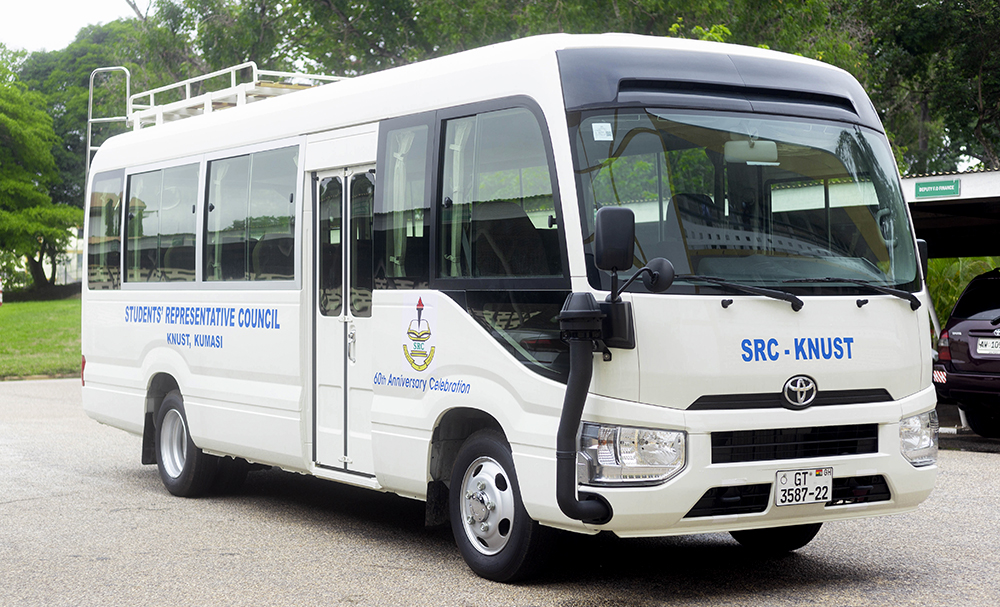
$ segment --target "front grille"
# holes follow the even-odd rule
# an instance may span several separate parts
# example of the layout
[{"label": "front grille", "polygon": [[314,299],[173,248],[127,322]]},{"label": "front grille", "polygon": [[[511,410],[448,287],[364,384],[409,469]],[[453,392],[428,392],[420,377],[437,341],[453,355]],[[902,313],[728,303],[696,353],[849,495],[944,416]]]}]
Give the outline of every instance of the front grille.
[{"label": "front grille", "polygon": [[868,476],[833,478],[832,499],[826,505],[831,506],[882,501],[888,501],[891,497],[891,492],[883,475]]},{"label": "front grille", "polygon": [[[779,393],[706,395],[700,397],[689,406],[687,410],[739,410],[763,408],[775,408],[788,407],[789,405],[783,394]],[[893,401],[892,397],[886,389],[863,389],[861,390],[823,391],[817,393],[814,400],[809,407],[876,403]]]},{"label": "front grille", "polygon": [[873,453],[878,452],[878,424],[860,424],[856,425],[716,432],[712,433],[712,464],[812,458]]},{"label": "front grille", "polygon": [[765,511],[768,507],[771,487],[770,483],[752,485],[725,487],[716,487],[708,490],[684,517],[688,518],[742,514],[760,513]]}]

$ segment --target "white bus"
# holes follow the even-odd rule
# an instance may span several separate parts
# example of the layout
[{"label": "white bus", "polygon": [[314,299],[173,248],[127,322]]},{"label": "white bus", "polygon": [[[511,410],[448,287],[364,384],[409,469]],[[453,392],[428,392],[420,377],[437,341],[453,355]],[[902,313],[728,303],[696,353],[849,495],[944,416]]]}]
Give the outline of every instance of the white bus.
[{"label": "white bus", "polygon": [[219,96],[130,110],[137,129],[106,141],[95,155],[88,180],[88,280],[83,291],[83,400],[91,418],[143,436],[141,462],[156,465],[169,492],[188,497],[237,488],[250,468],[265,465],[426,501],[428,523],[449,521],[462,555],[476,574],[511,581],[532,572],[546,527],[627,537],[729,532],[744,546],[770,552],[794,550],[810,542],[823,522],[913,511],[930,493],[936,477],[937,434],[927,296],[917,246],[893,158],[877,114],[859,84],[843,70],[799,57],[739,46],[624,35],[554,35],[519,40],[215,111]]}]

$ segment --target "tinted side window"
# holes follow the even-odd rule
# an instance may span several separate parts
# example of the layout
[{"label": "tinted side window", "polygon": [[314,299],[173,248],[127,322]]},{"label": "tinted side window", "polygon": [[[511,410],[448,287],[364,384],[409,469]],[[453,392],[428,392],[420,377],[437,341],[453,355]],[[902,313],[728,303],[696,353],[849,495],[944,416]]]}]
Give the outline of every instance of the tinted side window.
[{"label": "tinted side window", "polygon": [[423,124],[389,130],[385,133],[380,154],[384,175],[380,175],[381,190],[376,199],[374,227],[377,234],[376,245],[381,249],[377,264],[376,278],[380,287],[395,288],[426,288],[429,280],[429,204],[425,192],[427,165],[429,126]]},{"label": "tinted side window", "polygon": [[99,174],[94,177],[89,206],[88,261],[88,285],[90,289],[103,290],[120,288],[121,234],[123,170]]},{"label": "tinted side window", "polygon": [[563,276],[550,173],[541,130],[533,114],[528,109],[514,108],[450,120],[444,123],[444,134],[438,240],[438,276],[474,278]]},{"label": "tinted side window", "polygon": [[320,274],[319,279],[320,287],[320,311],[325,316],[340,316],[342,309],[342,263],[343,257],[341,212],[343,201],[343,181],[341,177],[331,177],[323,180],[319,185],[319,218]]},{"label": "tinted side window", "polygon": [[247,280],[248,227],[247,223],[250,156],[241,156],[210,162],[208,166],[208,192],[206,208],[206,233],[204,259],[204,281]]},{"label": "tinted side window", "polygon": [[474,291],[465,291],[465,302],[468,311],[498,343],[530,370],[563,383],[567,381],[569,370],[569,346],[561,337],[558,317],[569,292],[563,291],[530,290]]},{"label": "tinted side window", "polygon": [[352,315],[359,317],[370,317],[373,285],[373,234],[372,225],[374,193],[374,175],[367,173],[353,174],[349,179],[350,241],[351,250],[350,261],[350,303]]},{"label": "tinted side window", "polygon": [[127,213],[126,282],[195,281],[195,245],[197,190],[200,165],[192,164],[183,166],[131,175],[128,180],[129,199]]},{"label": "tinted side window", "polygon": [[298,146],[283,148],[209,162],[204,265],[205,281],[258,280],[292,280],[294,276],[294,233],[295,193],[298,176]]}]

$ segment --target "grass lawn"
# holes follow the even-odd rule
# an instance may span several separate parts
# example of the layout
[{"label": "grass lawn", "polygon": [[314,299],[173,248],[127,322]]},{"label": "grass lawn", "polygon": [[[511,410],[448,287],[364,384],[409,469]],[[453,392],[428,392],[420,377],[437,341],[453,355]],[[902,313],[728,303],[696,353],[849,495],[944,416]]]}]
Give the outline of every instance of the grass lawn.
[{"label": "grass lawn", "polygon": [[80,337],[81,300],[77,298],[53,301],[25,302],[8,302],[0,306],[0,379],[40,375],[73,375],[79,373],[81,356]]}]

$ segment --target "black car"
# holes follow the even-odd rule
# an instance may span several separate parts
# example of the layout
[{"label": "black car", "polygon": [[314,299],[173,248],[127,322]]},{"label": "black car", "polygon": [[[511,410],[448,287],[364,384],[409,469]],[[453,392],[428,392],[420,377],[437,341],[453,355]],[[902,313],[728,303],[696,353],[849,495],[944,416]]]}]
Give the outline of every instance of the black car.
[{"label": "black car", "polygon": [[985,437],[1000,438],[1000,267],[974,278],[961,295],[942,331],[938,344],[938,361],[934,366],[933,381],[941,402],[956,402],[965,412],[967,422],[973,431]]}]

